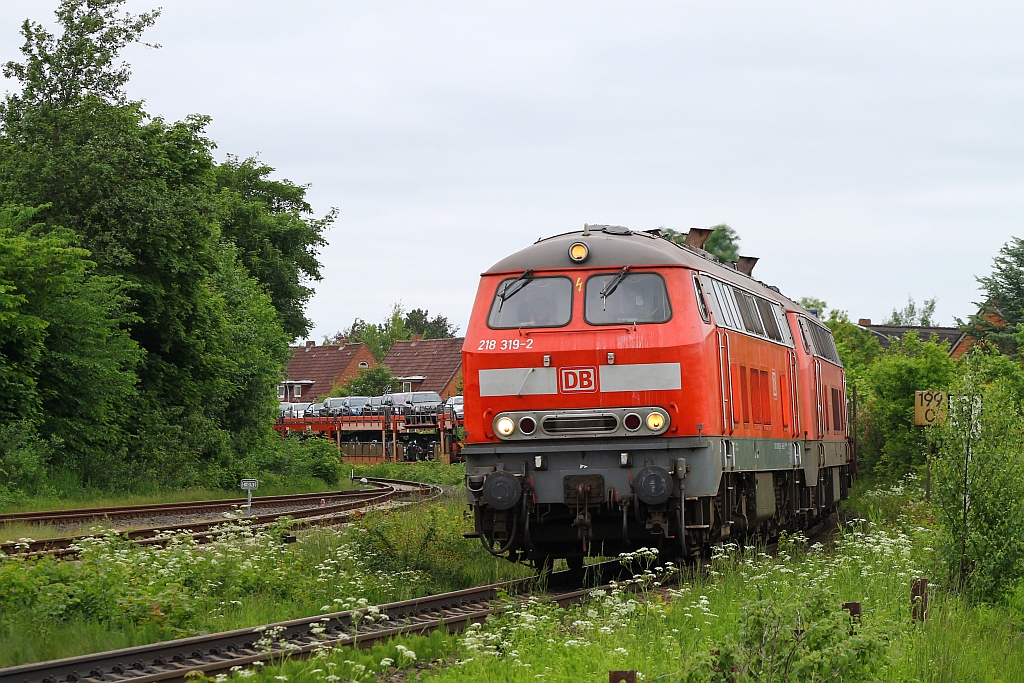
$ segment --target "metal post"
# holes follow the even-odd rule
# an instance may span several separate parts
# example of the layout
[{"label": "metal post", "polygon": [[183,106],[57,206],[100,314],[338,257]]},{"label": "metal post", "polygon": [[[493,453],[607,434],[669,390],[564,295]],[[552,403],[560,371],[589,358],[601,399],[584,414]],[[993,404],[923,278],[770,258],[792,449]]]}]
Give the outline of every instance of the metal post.
[{"label": "metal post", "polygon": [[252,489],[247,489],[247,516],[251,516],[252,491]]},{"label": "metal post", "polygon": [[930,502],[931,478],[931,460],[934,453],[934,445],[931,441],[931,433],[929,429],[926,433],[928,440],[925,454],[926,460],[926,477],[925,484],[926,502]]},{"label": "metal post", "polygon": [[959,572],[959,588],[964,589],[966,573],[966,543],[968,528],[968,497],[969,475],[969,465],[971,454],[971,432],[973,429],[973,409],[971,415],[972,421],[968,428],[967,446],[965,450],[965,461],[963,485],[962,539],[961,540],[961,554]]}]

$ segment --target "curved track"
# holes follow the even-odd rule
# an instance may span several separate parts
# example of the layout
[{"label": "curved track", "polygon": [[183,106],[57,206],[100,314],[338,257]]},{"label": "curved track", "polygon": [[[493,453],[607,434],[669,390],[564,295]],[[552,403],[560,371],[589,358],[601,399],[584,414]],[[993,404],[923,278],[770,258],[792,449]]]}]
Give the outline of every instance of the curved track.
[{"label": "curved track", "polygon": [[[346,522],[353,514],[375,506],[401,500],[423,500],[440,494],[441,488],[432,484],[375,478],[364,478],[370,489],[326,493],[268,497],[253,500],[253,510],[284,507],[288,510],[255,514],[246,518],[256,524],[268,524],[284,517],[301,520],[304,525],[335,524]],[[122,520],[168,516],[206,516],[204,520],[195,522],[181,521],[171,524],[144,527],[123,532],[123,536],[138,543],[161,543],[168,534],[190,534],[201,541],[207,539],[215,528],[224,523],[224,519],[208,520],[209,515],[237,510],[244,499],[234,499],[165,505],[133,506],[17,514],[0,516],[0,523],[16,521],[21,522],[58,523],[63,520],[74,524],[84,520],[115,519]],[[62,557],[76,554],[78,542],[96,534],[83,534],[22,542],[18,541],[0,543],[0,553],[11,555],[31,555],[48,554]]]},{"label": "curved track", "polygon": [[[368,610],[345,611],[249,628],[64,659],[0,669],[0,683],[143,683],[184,680],[189,673],[202,673],[208,676],[227,671],[236,666],[246,667],[258,662],[271,662],[307,656],[320,648],[347,645],[366,647],[405,633],[423,633],[442,628],[457,632],[471,623],[481,621],[500,608],[502,594],[525,594],[538,586],[535,579],[521,579],[382,605],[376,618],[368,619]],[[547,591],[551,599],[563,606],[583,599],[591,589],[580,589],[585,585],[597,585],[619,576],[623,569],[617,560],[588,566],[587,573],[564,571],[548,576]]]}]

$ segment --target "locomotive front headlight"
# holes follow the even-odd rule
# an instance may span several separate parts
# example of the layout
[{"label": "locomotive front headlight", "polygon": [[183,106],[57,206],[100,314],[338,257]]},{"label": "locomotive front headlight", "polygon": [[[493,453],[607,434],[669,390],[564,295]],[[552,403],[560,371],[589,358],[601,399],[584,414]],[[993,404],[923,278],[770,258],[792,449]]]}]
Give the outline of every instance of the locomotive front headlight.
[{"label": "locomotive front headlight", "polygon": [[646,422],[649,429],[653,431],[659,431],[665,424],[665,417],[659,412],[653,411],[647,417]]},{"label": "locomotive front headlight", "polygon": [[511,436],[515,430],[515,422],[509,417],[505,416],[497,420],[495,428],[498,434],[505,437]]},{"label": "locomotive front headlight", "polygon": [[569,247],[569,255],[571,260],[576,263],[581,263],[585,261],[589,254],[588,248],[584,243],[576,242]]}]

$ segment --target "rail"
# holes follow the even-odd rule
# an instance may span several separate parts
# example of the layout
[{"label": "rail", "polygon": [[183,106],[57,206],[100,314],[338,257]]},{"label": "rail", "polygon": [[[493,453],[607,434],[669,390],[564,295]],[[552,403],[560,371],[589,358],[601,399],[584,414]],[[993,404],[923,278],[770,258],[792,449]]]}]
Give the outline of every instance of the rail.
[{"label": "rail", "polygon": [[[305,657],[324,647],[347,646],[366,647],[406,633],[420,634],[443,628],[458,632],[473,622],[479,622],[500,609],[502,595],[521,595],[540,587],[536,579],[521,579],[381,605],[374,610],[362,609],[332,613],[260,626],[69,658],[0,669],[0,683],[150,683],[185,680],[186,676],[200,674],[210,676],[238,667]],[[555,572],[549,576],[546,589],[551,599],[562,606],[581,601],[590,591],[582,586],[600,584],[620,576],[624,570],[618,561],[589,565],[587,572]]]},{"label": "rail", "polygon": [[[314,494],[307,499],[318,502],[323,498],[324,504],[315,504],[310,507],[253,515],[246,518],[256,525],[266,525],[286,517],[296,520],[305,526],[345,523],[355,512],[399,499],[412,498],[421,500],[441,494],[440,487],[430,484],[378,478],[366,478],[366,482],[375,488],[346,492],[336,492],[329,504],[323,494]],[[182,522],[166,525],[152,526],[125,531],[120,534],[138,544],[163,544],[170,535],[189,535],[200,541],[209,540],[226,520],[219,519],[212,521]],[[0,542],[0,553],[8,555],[39,555],[43,554],[65,557],[77,554],[79,542],[96,534],[77,535],[27,541]],[[175,508],[175,514],[191,514],[186,504]],[[209,514],[211,510],[199,501],[197,514]],[[254,508],[258,501],[264,501],[268,498],[254,499]],[[228,509],[236,509],[233,503]],[[127,506],[133,508],[145,506]]]}]

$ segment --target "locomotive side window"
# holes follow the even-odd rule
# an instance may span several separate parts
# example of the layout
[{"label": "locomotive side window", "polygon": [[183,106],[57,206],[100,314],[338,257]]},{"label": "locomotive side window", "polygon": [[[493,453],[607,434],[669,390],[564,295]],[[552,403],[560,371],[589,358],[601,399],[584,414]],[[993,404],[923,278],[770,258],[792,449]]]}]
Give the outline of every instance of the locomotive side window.
[{"label": "locomotive side window", "polygon": [[720,326],[749,334],[792,347],[794,342],[784,311],[780,305],[767,299],[724,282],[702,275],[703,287],[717,322]]},{"label": "locomotive side window", "polygon": [[587,280],[586,286],[584,316],[590,325],[663,323],[671,319],[671,309],[664,279],[657,273],[630,273],[624,269],[616,273],[594,275]]},{"label": "locomotive side window", "polygon": [[778,326],[778,322],[775,317],[771,302],[765,299],[757,298],[756,303],[764,326],[765,332],[769,339],[778,342],[783,342],[782,333]]},{"label": "locomotive side window", "polygon": [[710,323],[710,317],[702,287],[696,273],[693,277],[693,282],[698,306],[701,316],[705,323]]},{"label": "locomotive side window", "polygon": [[808,331],[808,325],[804,319],[800,317],[799,321],[800,331],[804,349],[806,353],[811,353],[810,338]]},{"label": "locomotive side window", "polygon": [[773,313],[778,327],[782,336],[782,342],[789,346],[794,346],[794,341],[788,320],[784,310],[779,304],[773,302],[772,307]]},{"label": "locomotive side window", "polygon": [[726,289],[728,286],[716,280],[710,280],[714,292],[713,297],[718,304],[718,308],[720,312],[719,319],[719,325],[733,329],[739,329],[739,316],[734,310],[734,301],[732,295],[731,289]]},{"label": "locomotive side window", "polygon": [[750,333],[763,337],[765,336],[765,331],[754,303],[753,297],[749,294],[741,290],[734,290],[736,301],[738,306],[745,330]]},{"label": "locomotive side window", "polygon": [[498,285],[488,318],[488,327],[495,329],[506,329],[548,327],[561,327],[567,325],[571,319],[573,290],[571,278],[559,276],[551,277],[521,277],[505,279]]},{"label": "locomotive side window", "polygon": [[[814,355],[829,361],[837,365],[842,366],[832,334],[827,328],[802,316],[800,320],[802,330],[810,340],[810,345]],[[807,342],[805,337],[805,347]]]}]

